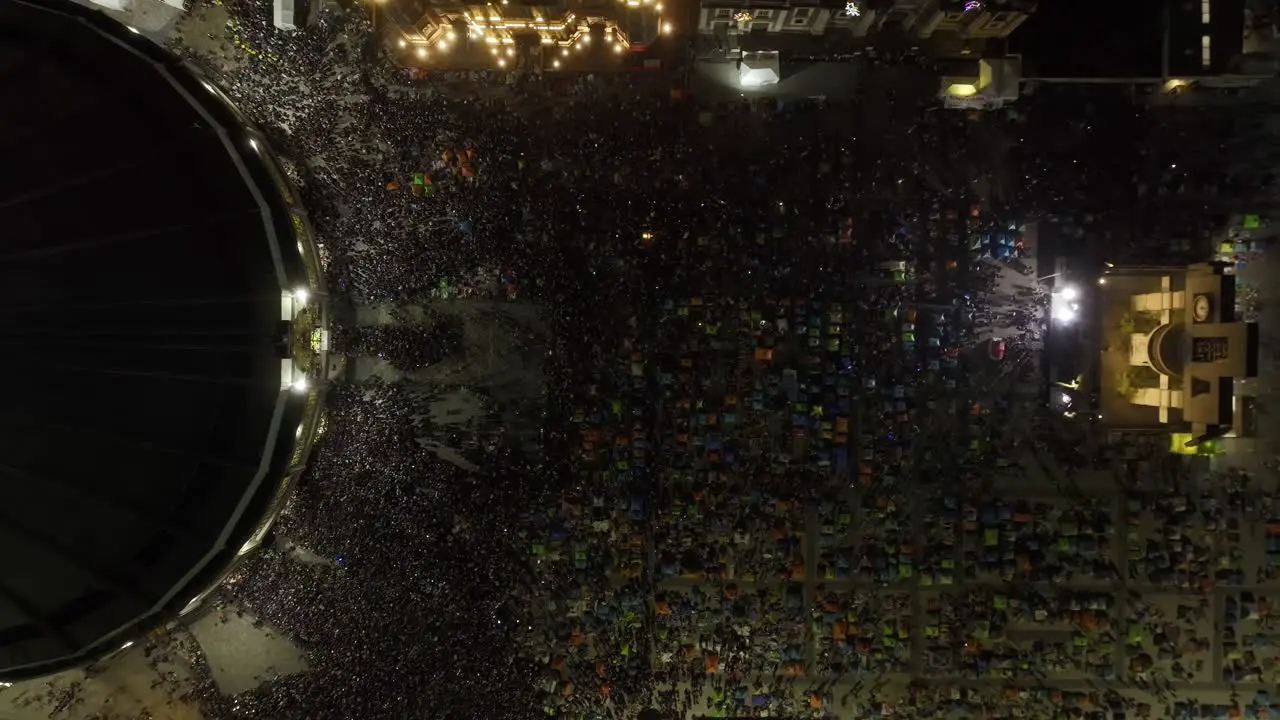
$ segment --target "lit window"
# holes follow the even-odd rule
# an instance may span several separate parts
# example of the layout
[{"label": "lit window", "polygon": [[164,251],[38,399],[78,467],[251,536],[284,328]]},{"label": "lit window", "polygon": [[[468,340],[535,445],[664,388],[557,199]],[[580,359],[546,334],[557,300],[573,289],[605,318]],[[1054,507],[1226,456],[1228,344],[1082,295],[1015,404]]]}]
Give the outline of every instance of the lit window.
[{"label": "lit window", "polygon": [[774,10],[770,9],[761,9],[753,12],[753,18],[757,20],[763,20],[772,19]]},{"label": "lit window", "polygon": [[1203,35],[1202,38],[1201,59],[1203,67],[1208,68],[1211,63],[1211,38],[1207,35]]},{"label": "lit window", "polygon": [[1201,0],[1201,12],[1202,24],[1207,25],[1211,24],[1211,0]]}]

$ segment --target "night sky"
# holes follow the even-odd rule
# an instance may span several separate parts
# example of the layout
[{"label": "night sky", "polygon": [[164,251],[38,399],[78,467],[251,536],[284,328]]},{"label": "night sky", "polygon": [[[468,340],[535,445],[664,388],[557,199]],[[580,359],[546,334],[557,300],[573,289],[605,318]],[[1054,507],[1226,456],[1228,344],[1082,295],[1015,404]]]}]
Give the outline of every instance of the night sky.
[{"label": "night sky", "polygon": [[1037,11],[1013,34],[1011,51],[1023,53],[1026,75],[1040,77],[1107,77],[1160,76],[1162,0],[1051,0],[1040,2]]}]

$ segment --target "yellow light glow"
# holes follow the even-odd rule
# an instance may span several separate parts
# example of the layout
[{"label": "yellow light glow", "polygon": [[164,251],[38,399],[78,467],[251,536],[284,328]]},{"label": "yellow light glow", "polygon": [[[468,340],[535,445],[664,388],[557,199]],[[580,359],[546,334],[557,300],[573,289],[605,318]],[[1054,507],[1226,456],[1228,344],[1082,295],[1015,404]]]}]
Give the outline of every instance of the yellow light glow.
[{"label": "yellow light glow", "polygon": [[670,34],[672,31],[672,26],[670,22],[666,22],[662,24],[662,34]]},{"label": "yellow light glow", "polygon": [[947,94],[956,97],[971,97],[977,94],[978,90],[976,86],[972,84],[961,83],[957,83],[949,86],[946,90]]},{"label": "yellow light glow", "polygon": [[448,40],[452,40],[456,39],[456,32],[452,30],[450,30],[447,34],[447,36]]},{"label": "yellow light glow", "polygon": [[502,44],[514,44],[514,39],[509,37],[506,37],[501,40]]},{"label": "yellow light glow", "polygon": [[555,59],[552,64],[553,68],[557,69],[561,67],[561,63],[559,59]]},{"label": "yellow light glow", "polygon": [[501,67],[505,67],[506,63],[505,59],[499,58],[497,62],[498,66]]},{"label": "yellow light glow", "polygon": [[581,39],[581,42],[585,44],[590,44],[591,40],[591,36],[588,34],[584,34]]},{"label": "yellow light glow", "polygon": [[403,49],[407,46],[407,41],[403,38],[402,38],[398,40],[398,46]]},{"label": "yellow light glow", "polygon": [[576,51],[581,51],[583,46],[581,44],[577,44],[573,46]]},{"label": "yellow light glow", "polygon": [[448,39],[442,39],[438,41],[438,46],[442,49],[448,49]]},{"label": "yellow light glow", "polygon": [[542,44],[553,44],[554,40],[550,37],[544,36],[540,39]]},{"label": "yellow light glow", "polygon": [[621,53],[625,51],[625,46],[621,44],[615,44],[614,49],[615,53]]},{"label": "yellow light glow", "polygon": [[501,17],[494,15],[496,16],[490,16],[489,18],[490,22],[495,22],[495,23],[503,21]]},{"label": "yellow light glow", "polygon": [[660,11],[664,8],[663,7],[662,3],[659,3],[655,5],[655,11],[662,12]]},{"label": "yellow light glow", "polygon": [[426,59],[428,55],[428,51],[426,47],[419,47],[417,50],[417,56],[422,59]]},{"label": "yellow light glow", "polygon": [[492,47],[491,49],[491,53],[496,56],[497,56],[500,52],[498,47]]},{"label": "yellow light glow", "polygon": [[508,48],[506,52],[507,56],[514,56],[515,53],[514,48]]},{"label": "yellow light glow", "polygon": [[567,56],[569,55],[569,49],[566,47],[562,49],[562,55]]},{"label": "yellow light glow", "polygon": [[486,36],[485,39],[486,43],[493,44],[497,44],[499,41],[497,37],[491,36]]}]

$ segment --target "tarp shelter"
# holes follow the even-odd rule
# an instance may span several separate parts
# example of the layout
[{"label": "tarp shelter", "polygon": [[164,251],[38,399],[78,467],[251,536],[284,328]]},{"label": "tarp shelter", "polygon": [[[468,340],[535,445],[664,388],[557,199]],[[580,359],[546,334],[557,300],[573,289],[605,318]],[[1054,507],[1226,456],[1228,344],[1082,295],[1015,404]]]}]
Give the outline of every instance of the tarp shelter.
[{"label": "tarp shelter", "polygon": [[739,78],[740,86],[745,89],[760,88],[778,84],[781,75],[779,58],[777,52],[760,52],[756,53],[746,53],[740,63],[739,70]]}]

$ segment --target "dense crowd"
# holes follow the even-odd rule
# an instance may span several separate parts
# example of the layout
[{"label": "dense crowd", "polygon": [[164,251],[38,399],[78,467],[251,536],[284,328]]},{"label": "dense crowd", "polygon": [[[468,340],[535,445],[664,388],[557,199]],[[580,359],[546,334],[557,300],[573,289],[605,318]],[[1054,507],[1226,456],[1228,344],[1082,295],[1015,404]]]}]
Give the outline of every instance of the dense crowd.
[{"label": "dense crowd", "polygon": [[[492,93],[494,82],[409,88],[378,55],[362,17],[337,15],[302,33],[276,33],[261,3],[227,4],[239,53],[218,62],[195,57],[271,136],[307,199],[334,285],[352,304],[422,305],[444,298],[486,297],[540,303],[551,325],[543,452],[531,457],[502,442],[472,445],[474,473],[439,458],[422,440],[435,432],[414,389],[379,381],[335,387],[329,394],[327,428],[305,481],[276,532],[336,561],[329,567],[302,566],[268,551],[229,586],[233,598],[306,645],[311,672],[274,683],[249,696],[210,699],[232,715],[251,717],[529,717],[531,713],[624,712],[653,704],[690,708],[695,697],[675,683],[701,676],[648,636],[686,631],[651,627],[651,598],[682,613],[687,601],[657,586],[666,577],[699,576],[717,564],[717,579],[803,574],[803,506],[825,493],[832,508],[850,499],[821,485],[830,471],[890,490],[900,479],[867,472],[872,463],[899,461],[915,435],[939,436],[952,430],[916,408],[951,402],[959,348],[984,342],[1023,363],[1034,355],[1041,299],[1029,280],[1007,282],[1009,264],[1025,254],[1014,226],[980,217],[964,191],[964,148],[946,147],[957,121],[939,116],[854,164],[852,142],[833,134],[831,109],[804,103],[764,119],[741,107],[697,108],[659,86],[600,78],[538,78]],[[828,422],[796,414],[812,445],[797,460],[818,484],[799,491],[776,466],[774,485],[743,486],[746,467],[762,467],[752,442],[778,457],[790,450],[763,428],[776,402],[821,397],[823,378],[787,374],[776,387],[737,389],[745,435],[725,428],[719,451],[744,455],[743,467],[714,492],[728,504],[742,497],[755,520],[735,527],[751,553],[732,546],[699,558],[676,551],[710,532],[672,520],[671,508],[700,495],[701,465],[689,464],[661,488],[645,465],[697,435],[702,413],[689,412],[660,438],[652,393],[636,363],[659,365],[659,395],[674,417],[707,401],[687,369],[703,328],[713,323],[771,356],[846,347],[826,361],[843,397],[884,384],[885,403],[872,414],[901,432],[880,437],[845,399]],[[726,614],[723,630],[702,628],[705,662],[726,662],[711,692],[722,701],[796,709],[786,692],[738,688],[752,676],[802,659],[803,622],[771,650],[732,641],[735,613],[764,617],[802,599],[769,594],[761,585],[758,596],[709,598]],[[459,351],[459,328],[408,323],[334,331],[339,349],[412,370]],[[936,144],[946,173],[926,188],[907,175]],[[764,135],[782,145],[759,159],[734,150]],[[974,443],[963,455],[932,462],[976,464],[998,448]],[[848,458],[848,426],[862,425],[866,454]],[[768,533],[789,538],[791,560],[778,567]],[[603,433],[635,461],[631,468],[613,448],[584,452]],[[871,565],[854,568],[832,554],[831,573],[875,572]],[[909,118],[921,110],[914,99],[893,100],[895,113]],[[802,697],[825,697],[824,680]],[[712,340],[703,357],[726,349]],[[571,127],[575,142],[556,142]]]},{"label": "dense crowd", "polygon": [[[1113,678],[1112,636],[1066,601],[1011,593],[913,609],[908,595],[855,590],[997,578],[1006,583],[1118,574],[1099,549],[1111,541],[1110,515],[1084,500],[1066,510],[1004,502],[999,489],[1019,472],[1005,459],[1029,447],[1064,467],[1067,490],[1086,427],[1018,401],[1018,387],[1036,387],[1047,305],[1021,223],[974,181],[989,172],[967,143],[966,115],[925,112],[928,94],[890,92],[876,116],[858,121],[817,99],[760,114],[745,106],[698,107],[662,81],[586,76],[488,76],[414,84],[384,59],[364,15],[330,15],[303,32],[276,32],[265,2],[227,2],[235,52],[219,59],[183,47],[271,137],[306,198],[336,298],[335,351],[381,359],[407,373],[467,354],[466,325],[445,314],[361,327],[354,309],[476,301],[536,304],[548,325],[537,449],[509,440],[500,411],[465,425],[441,423],[422,407],[432,389],[410,381],[358,380],[328,391],[325,427],[306,476],[275,532],[333,562],[307,565],[269,548],[236,573],[224,595],[304,645],[310,670],[230,699],[206,687],[210,716],[222,718],[430,718],[633,717],[642,709],[819,718],[854,701],[879,709],[877,678],[910,671],[914,631],[939,675],[1037,677],[1061,667]],[[1016,649],[977,635],[1045,614],[1080,625],[1075,650],[1060,643]],[[990,698],[920,688],[909,694],[920,718],[962,709],[996,712]],[[452,459],[437,451],[440,435],[466,456]],[[906,499],[919,489],[931,498],[921,510]]]}]

